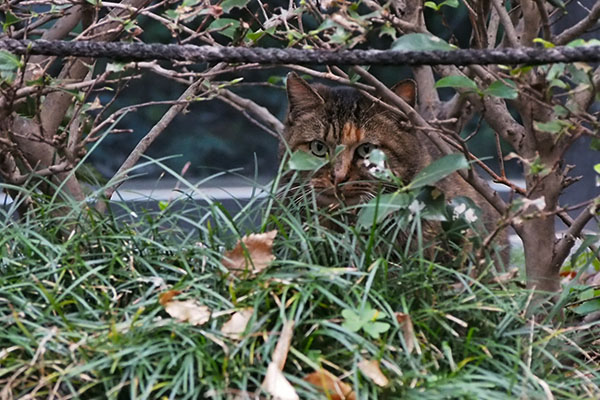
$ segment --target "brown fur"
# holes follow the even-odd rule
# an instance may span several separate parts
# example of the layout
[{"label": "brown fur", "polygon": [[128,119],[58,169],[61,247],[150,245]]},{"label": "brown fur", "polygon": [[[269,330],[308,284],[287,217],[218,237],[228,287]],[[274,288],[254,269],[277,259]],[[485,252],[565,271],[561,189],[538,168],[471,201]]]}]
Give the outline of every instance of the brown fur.
[{"label": "brown fur", "polygon": [[[311,142],[318,140],[324,144],[331,155],[340,144],[345,146],[340,154],[314,174],[306,176],[320,207],[329,207],[340,202],[349,205],[367,202],[377,191],[380,183],[374,180],[358,151],[360,146],[368,142],[385,153],[387,167],[405,183],[410,182],[417,173],[437,157],[436,151],[424,136],[418,135],[407,120],[367,99],[357,89],[346,87],[330,87],[318,84],[310,85],[293,72],[288,75],[287,84],[289,108],[285,123],[284,142],[280,144],[279,155],[283,156],[286,144],[292,152],[302,150],[311,153]],[[469,196],[483,209],[488,230],[493,229],[498,216],[494,209],[465,181],[457,174],[453,174],[435,185],[450,199],[456,196]],[[413,81],[404,81],[392,89],[409,104],[414,105],[416,96],[416,87]],[[502,243],[507,242],[504,232],[500,238]]]}]

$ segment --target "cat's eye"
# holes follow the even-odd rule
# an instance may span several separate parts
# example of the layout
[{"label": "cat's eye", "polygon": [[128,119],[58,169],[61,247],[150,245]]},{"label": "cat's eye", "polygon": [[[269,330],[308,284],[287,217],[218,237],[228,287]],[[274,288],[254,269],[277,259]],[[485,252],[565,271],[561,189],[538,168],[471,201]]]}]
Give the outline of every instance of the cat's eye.
[{"label": "cat's eye", "polygon": [[310,149],[313,154],[318,157],[325,157],[328,152],[328,150],[326,144],[321,141],[317,140],[315,140],[310,143]]},{"label": "cat's eye", "polygon": [[362,143],[356,150],[357,155],[362,158],[367,158],[370,152],[377,148],[376,147],[375,145],[370,143]]}]

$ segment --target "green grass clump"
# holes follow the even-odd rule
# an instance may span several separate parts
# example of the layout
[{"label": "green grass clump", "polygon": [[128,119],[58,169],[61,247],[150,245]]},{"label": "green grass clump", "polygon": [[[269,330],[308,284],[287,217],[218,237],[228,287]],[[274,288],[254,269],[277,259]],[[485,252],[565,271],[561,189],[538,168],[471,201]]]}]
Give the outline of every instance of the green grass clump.
[{"label": "green grass clump", "polygon": [[[260,388],[284,322],[294,320],[294,335],[283,373],[302,398],[328,398],[302,379],[322,367],[349,384],[357,398],[462,399],[551,398],[594,398],[600,394],[595,325],[580,327],[568,309],[559,311],[577,296],[577,291],[565,292],[556,306],[545,311],[546,318],[531,319],[540,304],[518,282],[492,283],[490,263],[481,263],[470,246],[445,263],[429,261],[425,242],[418,240],[422,226],[419,217],[358,230],[351,212],[333,219],[334,229],[322,227],[331,214],[313,209],[310,197],[292,205],[270,194],[253,199],[239,214],[231,215],[216,201],[202,207],[183,199],[157,205],[158,211],[133,210],[115,203],[111,212],[101,215],[85,204],[71,204],[68,213],[51,201],[39,200],[29,214],[16,218],[11,207],[0,214],[0,398],[86,398],[251,398],[268,395]],[[233,247],[245,233],[278,229],[273,251],[277,259],[265,271],[244,280],[232,277],[221,262],[225,250]],[[159,294],[169,290],[182,291],[177,299],[194,299],[211,309],[213,315],[205,325],[195,326],[172,319],[159,302]],[[239,341],[223,334],[220,329],[233,310],[253,307],[253,316]],[[364,360],[377,360],[390,383],[383,388],[373,383],[357,366]],[[411,245],[396,239],[408,230],[418,239]],[[399,314],[411,316],[413,330],[399,320]]]}]

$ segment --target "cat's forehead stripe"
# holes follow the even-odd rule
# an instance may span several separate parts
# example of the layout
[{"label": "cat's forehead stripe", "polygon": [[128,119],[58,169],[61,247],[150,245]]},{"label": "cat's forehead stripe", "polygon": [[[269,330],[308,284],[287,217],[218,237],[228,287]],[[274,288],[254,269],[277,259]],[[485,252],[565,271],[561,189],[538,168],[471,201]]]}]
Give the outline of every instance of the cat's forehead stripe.
[{"label": "cat's forehead stripe", "polygon": [[364,131],[353,123],[349,122],[346,122],[343,128],[342,133],[341,144],[346,145],[350,145],[362,141],[364,137]]}]

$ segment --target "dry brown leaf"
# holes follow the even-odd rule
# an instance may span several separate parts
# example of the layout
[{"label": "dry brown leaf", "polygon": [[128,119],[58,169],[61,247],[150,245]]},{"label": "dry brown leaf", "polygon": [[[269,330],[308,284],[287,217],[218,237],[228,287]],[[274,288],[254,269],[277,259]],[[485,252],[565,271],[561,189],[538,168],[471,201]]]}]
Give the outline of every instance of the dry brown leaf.
[{"label": "dry brown leaf", "polygon": [[410,315],[400,312],[396,312],[395,315],[398,322],[401,326],[402,331],[406,346],[409,354],[416,349],[418,355],[420,353],[420,347],[415,344],[415,338],[414,329]]},{"label": "dry brown leaf", "polygon": [[272,355],[272,362],[276,364],[280,370],[283,370],[290,347],[293,334],[294,320],[287,320],[284,324],[278,341]]},{"label": "dry brown leaf", "polygon": [[221,333],[226,336],[232,339],[237,340],[241,339],[241,335],[245,330],[248,323],[253,314],[254,310],[253,308],[248,308],[240,310],[234,313],[228,321],[224,323],[221,329]]},{"label": "dry brown leaf", "polygon": [[356,400],[356,396],[352,389],[352,387],[341,381],[338,377],[323,369],[319,370],[304,377],[304,380],[315,386],[325,393],[330,400]]},{"label": "dry brown leaf", "polygon": [[211,312],[209,308],[200,304],[194,300],[186,300],[184,301],[169,301],[163,304],[166,312],[174,318],[181,322],[187,322],[193,325],[201,325],[207,322],[210,318]]},{"label": "dry brown leaf", "polygon": [[364,375],[370,379],[377,385],[383,387],[388,385],[389,381],[385,375],[381,371],[379,363],[377,360],[368,360],[364,359],[358,363],[358,367]]},{"label": "dry brown leaf", "polygon": [[243,275],[245,271],[249,271],[249,276],[259,273],[267,267],[275,258],[272,252],[273,241],[277,234],[277,229],[263,234],[251,234],[243,237],[232,250],[225,252],[221,262],[231,273],[239,277]]},{"label": "dry brown leaf", "polygon": [[159,294],[159,303],[163,306],[164,306],[172,300],[172,298],[181,293],[181,291],[175,290],[168,290],[170,291],[163,292]]},{"label": "dry brown leaf", "polygon": [[287,320],[283,327],[272,356],[272,360],[268,367],[267,373],[262,383],[262,388],[276,399],[289,399],[294,400],[299,398],[294,388],[284,376],[282,372],[289,350],[293,334],[294,320]]},{"label": "dry brown leaf", "polygon": [[268,367],[266,375],[262,384],[262,388],[276,399],[285,400],[296,400],[300,398],[293,387],[285,377],[279,367],[275,362],[271,362]]},{"label": "dry brown leaf", "polygon": [[504,273],[500,274],[496,276],[491,279],[491,283],[506,283],[512,280],[518,275],[519,269],[515,267]]}]

